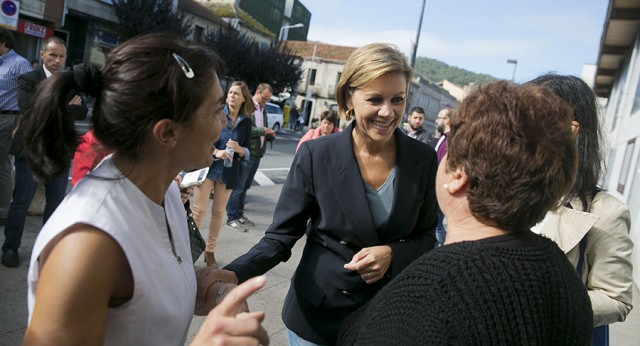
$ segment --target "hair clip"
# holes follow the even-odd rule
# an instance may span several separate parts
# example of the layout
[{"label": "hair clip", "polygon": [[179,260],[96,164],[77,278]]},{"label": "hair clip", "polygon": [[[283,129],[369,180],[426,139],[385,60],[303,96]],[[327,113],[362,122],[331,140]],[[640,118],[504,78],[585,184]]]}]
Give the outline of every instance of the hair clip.
[{"label": "hair clip", "polygon": [[172,54],[174,58],[180,66],[185,75],[186,78],[190,79],[194,77],[195,75],[189,64],[179,55],[176,53],[172,53]]}]

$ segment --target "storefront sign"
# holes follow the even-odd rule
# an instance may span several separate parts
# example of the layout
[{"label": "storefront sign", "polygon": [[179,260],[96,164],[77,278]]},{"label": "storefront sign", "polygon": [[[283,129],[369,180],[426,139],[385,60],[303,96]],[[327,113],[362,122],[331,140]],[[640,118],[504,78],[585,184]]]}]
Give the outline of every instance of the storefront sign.
[{"label": "storefront sign", "polygon": [[18,19],[18,26],[17,31],[28,35],[37,37],[45,39],[50,37],[54,35],[54,29],[49,27],[44,26],[23,20],[24,19]]},{"label": "storefront sign", "polygon": [[2,26],[14,30],[18,29],[17,28],[20,2],[13,0],[0,0],[0,26]]},{"label": "storefront sign", "polygon": [[46,34],[46,28],[47,27],[28,22],[24,22],[24,32],[29,35],[36,36],[42,38],[44,38]]}]

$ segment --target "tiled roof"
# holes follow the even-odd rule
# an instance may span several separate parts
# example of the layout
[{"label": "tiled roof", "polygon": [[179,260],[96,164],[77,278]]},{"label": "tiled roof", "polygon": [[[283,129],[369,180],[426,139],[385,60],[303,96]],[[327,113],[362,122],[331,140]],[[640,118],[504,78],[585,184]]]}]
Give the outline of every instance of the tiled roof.
[{"label": "tiled roof", "polygon": [[[318,42],[316,49],[316,59],[332,60],[334,61],[345,62],[347,59],[358,47],[352,47],[332,45],[330,44]],[[305,58],[311,58],[313,54],[313,47],[316,42],[310,41],[286,41],[286,46],[290,49],[292,54]]]}]

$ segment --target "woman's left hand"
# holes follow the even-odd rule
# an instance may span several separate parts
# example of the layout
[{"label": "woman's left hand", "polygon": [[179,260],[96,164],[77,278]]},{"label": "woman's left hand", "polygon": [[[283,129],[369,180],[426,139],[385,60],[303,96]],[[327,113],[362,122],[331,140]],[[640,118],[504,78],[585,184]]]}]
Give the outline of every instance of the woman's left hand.
[{"label": "woman's left hand", "polygon": [[363,281],[369,284],[374,283],[383,278],[389,267],[390,266],[393,255],[391,247],[386,245],[364,248],[354,255],[351,261],[343,266],[345,269],[357,271],[360,275]]},{"label": "woman's left hand", "polygon": [[233,149],[235,153],[240,153],[242,150],[242,148],[237,141],[232,140],[228,140],[227,144],[226,142],[226,147],[231,148]]},{"label": "woman's left hand", "polygon": [[186,204],[192,192],[192,187],[182,188],[180,187],[182,178],[179,174],[174,180],[176,181],[180,190],[181,198],[183,204]]}]

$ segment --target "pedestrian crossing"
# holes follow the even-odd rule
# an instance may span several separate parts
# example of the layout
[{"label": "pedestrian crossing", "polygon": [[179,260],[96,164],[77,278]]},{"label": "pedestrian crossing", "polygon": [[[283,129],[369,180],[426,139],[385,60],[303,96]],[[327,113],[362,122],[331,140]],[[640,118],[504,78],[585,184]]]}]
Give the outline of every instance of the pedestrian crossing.
[{"label": "pedestrian crossing", "polygon": [[288,166],[287,168],[272,168],[258,169],[254,177],[253,181],[252,186],[266,186],[279,185],[283,184],[286,179],[289,170]]}]

